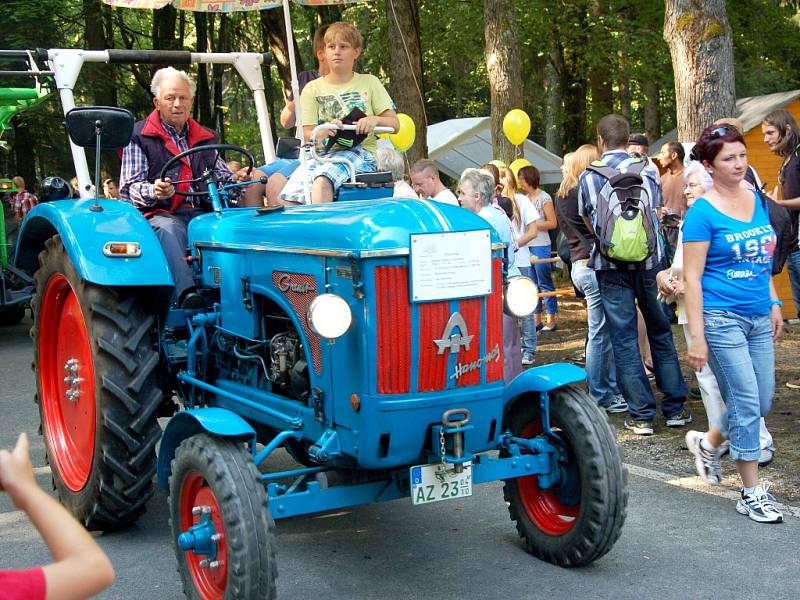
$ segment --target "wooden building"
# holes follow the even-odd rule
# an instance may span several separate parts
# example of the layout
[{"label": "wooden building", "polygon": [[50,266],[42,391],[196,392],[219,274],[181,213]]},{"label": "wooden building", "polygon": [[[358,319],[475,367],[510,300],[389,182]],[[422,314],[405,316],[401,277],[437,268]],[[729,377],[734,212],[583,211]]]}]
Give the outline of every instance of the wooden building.
[{"label": "wooden building", "polygon": [[[736,116],[742,121],[749,162],[758,173],[762,181],[766,183],[766,190],[771,191],[778,183],[778,175],[782,162],[782,158],[772,153],[764,143],[761,128],[762,121],[772,111],[783,108],[789,111],[800,124],[800,90],[790,91],[738,99],[736,106]],[[793,301],[786,267],[781,273],[775,277],[776,291],[784,304],[783,313],[785,318],[796,318],[800,307],[795,307]],[[656,155],[663,144],[677,138],[677,130],[672,130],[650,146],[651,154]]]}]

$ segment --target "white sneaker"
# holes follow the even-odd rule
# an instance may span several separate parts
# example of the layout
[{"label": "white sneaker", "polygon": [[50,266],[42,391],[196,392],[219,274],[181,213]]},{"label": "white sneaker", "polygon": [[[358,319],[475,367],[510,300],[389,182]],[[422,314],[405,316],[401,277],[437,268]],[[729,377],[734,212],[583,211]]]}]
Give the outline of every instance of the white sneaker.
[{"label": "white sneaker", "polygon": [[760,485],[756,486],[751,494],[745,494],[743,487],[741,491],[741,497],[737,502],[736,509],[738,513],[746,515],[752,520],[763,523],[783,523],[783,518],[782,514],[774,505],[774,497],[768,493],[769,486],[769,482],[764,482],[764,486]]},{"label": "white sneaker", "polygon": [[697,473],[704,482],[709,484],[718,485],[721,480],[721,469],[719,456],[718,452],[709,452],[700,443],[704,436],[702,432],[691,430],[686,433],[685,439],[688,449],[694,456]]},{"label": "white sneaker", "polygon": [[523,353],[521,362],[523,366],[527,366],[535,364],[534,363],[534,356],[531,354],[527,353]]}]

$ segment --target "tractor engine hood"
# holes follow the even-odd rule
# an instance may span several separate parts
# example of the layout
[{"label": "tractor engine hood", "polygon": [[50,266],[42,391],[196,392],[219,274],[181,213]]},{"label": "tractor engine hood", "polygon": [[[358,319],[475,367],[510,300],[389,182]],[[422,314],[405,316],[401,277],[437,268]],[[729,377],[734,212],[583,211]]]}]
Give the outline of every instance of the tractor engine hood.
[{"label": "tractor engine hood", "polygon": [[352,201],[322,205],[290,207],[270,212],[240,209],[232,209],[200,216],[190,222],[190,244],[200,243],[205,246],[269,249],[289,249],[343,252],[357,256],[367,253],[401,253],[409,247],[411,234],[416,234],[491,229],[492,243],[500,243],[499,238],[486,220],[463,208],[437,202],[402,199],[383,199],[379,200]]}]

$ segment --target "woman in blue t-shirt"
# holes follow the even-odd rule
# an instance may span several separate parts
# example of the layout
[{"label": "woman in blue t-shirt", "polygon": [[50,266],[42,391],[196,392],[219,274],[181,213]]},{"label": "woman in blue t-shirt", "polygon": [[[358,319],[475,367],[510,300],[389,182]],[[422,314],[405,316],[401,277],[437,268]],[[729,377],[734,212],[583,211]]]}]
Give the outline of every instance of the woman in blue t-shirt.
[{"label": "woman in blue t-shirt", "polygon": [[747,151],[741,134],[732,127],[705,128],[695,146],[695,153],[713,178],[713,186],[688,210],[683,227],[685,298],[690,334],[688,357],[692,368],[699,370],[708,363],[717,379],[727,411],[720,426],[714,425],[704,434],[689,431],[685,439],[694,456],[698,473],[708,483],[720,483],[719,447],[726,437],[730,440],[730,456],[734,460],[743,485],[736,509],[757,522],[782,522],[782,515],[774,505],[772,496],[758,483],[759,434],[760,418],[769,412],[775,387],[773,342],[782,332],[781,304],[771,280],[771,265],[776,239],[765,207],[754,192],[741,186],[747,167]]}]

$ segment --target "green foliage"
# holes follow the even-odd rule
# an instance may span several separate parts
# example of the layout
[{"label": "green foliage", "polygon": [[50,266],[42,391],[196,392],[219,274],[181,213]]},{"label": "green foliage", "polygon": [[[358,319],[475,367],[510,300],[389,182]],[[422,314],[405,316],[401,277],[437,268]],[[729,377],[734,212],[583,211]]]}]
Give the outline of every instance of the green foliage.
[{"label": "green foliage", "polygon": [[[513,4],[522,68],[523,107],[533,119],[532,138],[544,144],[547,102],[554,83],[545,79],[547,69],[555,65],[562,106],[558,120],[565,151],[593,138],[594,119],[609,106],[616,112],[629,110],[633,129],[644,131],[645,89],[657,91],[661,132],[675,127],[674,83],[669,49],[662,38],[664,3],[632,0],[507,0]],[[424,97],[429,124],[451,118],[489,115],[490,92],[485,61],[483,2],[476,0],[419,0]],[[734,44],[738,96],[762,94],[800,88],[800,37],[798,27],[797,3],[774,0],[729,0],[727,7]],[[405,45],[416,44],[412,32],[404,32],[404,39],[389,39],[390,2],[374,0],[344,7],[308,7],[292,4],[293,31],[305,69],[316,63],[311,48],[312,33],[322,20],[340,16],[356,25],[364,36],[365,44],[357,69],[390,81],[389,53],[404,52]],[[3,18],[0,48],[85,47],[83,0],[2,0]],[[37,173],[71,176],[72,171],[59,102],[55,97],[34,111],[14,118],[24,124],[34,133]],[[216,77],[223,77],[224,91],[220,104],[224,117],[226,139],[262,154],[251,95],[237,75],[208,68],[212,86]],[[113,87],[118,103],[142,117],[153,108],[147,84],[153,71],[149,67],[102,66],[100,82]],[[102,7],[113,28],[106,34],[115,48],[153,48],[153,11]],[[225,16],[231,29],[230,51],[264,51],[258,13],[241,13]],[[194,16],[189,12],[177,15],[184,48],[194,50],[197,46]],[[282,106],[281,84],[275,66],[268,69],[268,100],[276,113]],[[82,76],[75,91],[77,104],[92,104],[96,90]],[[725,34],[721,23],[707,23],[702,34],[707,38]],[[0,170],[14,170],[13,153],[0,151]],[[220,16],[208,22],[210,39],[219,33]],[[679,27],[694,27],[696,14],[682,16]],[[30,80],[16,78],[1,85],[30,85]]]},{"label": "green foliage", "polygon": [[750,0],[742,1],[727,1],[728,15],[733,34],[737,97],[744,97],[772,93],[800,88],[800,32],[797,8],[783,2]]}]

